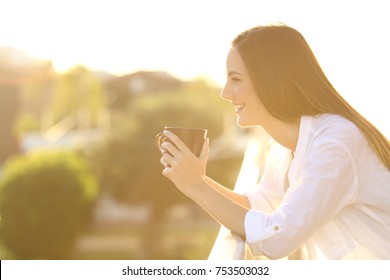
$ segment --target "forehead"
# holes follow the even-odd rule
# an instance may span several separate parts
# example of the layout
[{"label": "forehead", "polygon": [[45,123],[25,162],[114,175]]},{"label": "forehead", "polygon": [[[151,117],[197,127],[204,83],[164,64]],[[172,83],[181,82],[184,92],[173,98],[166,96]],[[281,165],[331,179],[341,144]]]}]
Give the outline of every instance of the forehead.
[{"label": "forehead", "polygon": [[241,57],[241,56],[236,48],[232,47],[229,51],[227,57],[226,65],[228,73],[233,72],[235,72],[241,74],[246,74],[246,69],[243,61]]}]

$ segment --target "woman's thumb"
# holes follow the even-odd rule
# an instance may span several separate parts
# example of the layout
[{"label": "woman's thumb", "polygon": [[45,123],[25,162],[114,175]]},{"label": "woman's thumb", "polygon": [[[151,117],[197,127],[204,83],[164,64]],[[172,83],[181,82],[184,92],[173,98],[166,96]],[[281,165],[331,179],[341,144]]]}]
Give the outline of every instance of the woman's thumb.
[{"label": "woman's thumb", "polygon": [[202,148],[201,153],[199,157],[201,159],[206,159],[208,158],[209,150],[210,150],[209,147],[209,138],[207,138],[204,142]]}]

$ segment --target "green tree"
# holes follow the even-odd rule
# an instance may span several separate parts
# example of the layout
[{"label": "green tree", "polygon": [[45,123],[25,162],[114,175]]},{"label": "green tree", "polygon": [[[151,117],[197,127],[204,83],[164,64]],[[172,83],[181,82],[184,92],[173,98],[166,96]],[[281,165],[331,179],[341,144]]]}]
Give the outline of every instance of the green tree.
[{"label": "green tree", "polygon": [[57,78],[57,76],[50,61],[39,64],[35,65],[34,69],[24,80],[21,86],[21,104],[20,113],[17,120],[16,129],[17,131],[22,133],[28,131],[36,131],[40,129],[41,121],[50,110],[50,107],[53,95],[53,88]]},{"label": "green tree", "polygon": [[0,80],[0,133],[1,137],[0,144],[0,165],[5,161],[11,156],[19,152],[20,148],[19,146],[19,142],[14,130],[14,126],[18,111],[19,100],[20,92],[18,84],[7,83],[2,84]]},{"label": "green tree", "polygon": [[91,172],[86,160],[75,152],[37,152],[13,158],[7,162],[0,185],[0,213],[1,217],[0,226],[1,240],[5,247],[18,258],[25,259],[53,259],[64,258],[71,249],[74,242],[85,226],[90,216],[93,204],[98,192],[98,182]]},{"label": "green tree", "polygon": [[60,75],[55,86],[52,107],[54,120],[57,121],[67,116],[80,110],[85,110],[87,111],[92,122],[96,124],[98,116],[100,110],[106,106],[106,100],[105,102],[103,87],[101,82],[93,73],[83,66],[76,66],[65,73]]}]

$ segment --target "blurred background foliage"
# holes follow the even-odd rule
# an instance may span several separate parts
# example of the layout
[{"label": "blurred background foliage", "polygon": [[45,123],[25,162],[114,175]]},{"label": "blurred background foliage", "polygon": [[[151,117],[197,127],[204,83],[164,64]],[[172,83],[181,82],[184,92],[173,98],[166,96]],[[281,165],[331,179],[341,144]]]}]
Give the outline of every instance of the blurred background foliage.
[{"label": "blurred background foliage", "polygon": [[54,121],[58,121],[70,114],[76,111],[81,107],[89,113],[91,117],[92,124],[96,126],[97,120],[97,116],[100,109],[104,108],[105,104],[103,88],[103,85],[93,73],[83,66],[80,65],[59,76],[54,88],[52,108]]},{"label": "blurred background foliage", "polygon": [[67,255],[71,249],[80,233],[91,218],[91,211],[98,193],[98,183],[88,167],[88,162],[80,156],[73,152],[36,152],[16,157],[8,161],[0,185],[0,211],[1,215],[0,232],[1,239],[6,247],[13,253],[16,258],[29,259],[56,259]]},{"label": "blurred background foliage", "polygon": [[[206,128],[211,141],[221,137],[230,126],[235,125],[233,112],[228,104],[219,98],[220,89],[201,78],[190,81],[182,81],[164,72],[136,72],[118,77],[108,73],[92,71],[81,65],[76,66],[65,73],[56,73],[50,62],[32,60],[16,50],[0,48],[0,127],[2,138],[0,146],[0,220],[1,236],[0,253],[2,258],[146,259],[206,259],[218,229],[217,223],[177,190],[171,182],[161,175],[160,153],[155,145],[155,136],[167,126],[185,126]],[[210,159],[207,174],[226,186],[232,187],[243,157],[239,153],[230,157]],[[119,218],[112,213],[119,209],[135,213],[133,218]],[[93,189],[93,203],[87,203],[86,189]]]}]

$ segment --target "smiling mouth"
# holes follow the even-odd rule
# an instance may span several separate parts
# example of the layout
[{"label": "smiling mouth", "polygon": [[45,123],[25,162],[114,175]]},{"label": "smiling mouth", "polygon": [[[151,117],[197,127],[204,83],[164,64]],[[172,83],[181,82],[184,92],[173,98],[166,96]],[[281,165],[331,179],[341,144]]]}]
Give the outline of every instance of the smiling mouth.
[{"label": "smiling mouth", "polygon": [[244,109],[246,105],[244,104],[234,104],[235,112],[235,113],[239,113]]}]

